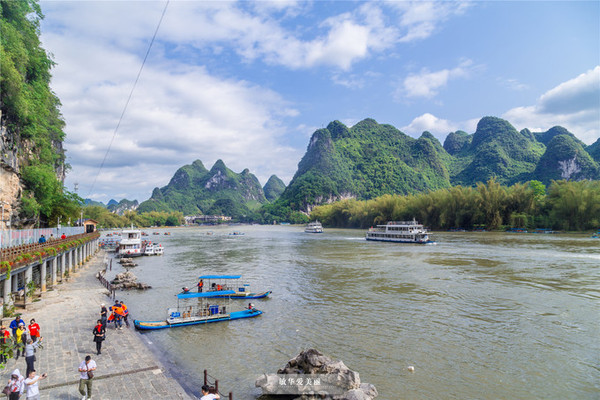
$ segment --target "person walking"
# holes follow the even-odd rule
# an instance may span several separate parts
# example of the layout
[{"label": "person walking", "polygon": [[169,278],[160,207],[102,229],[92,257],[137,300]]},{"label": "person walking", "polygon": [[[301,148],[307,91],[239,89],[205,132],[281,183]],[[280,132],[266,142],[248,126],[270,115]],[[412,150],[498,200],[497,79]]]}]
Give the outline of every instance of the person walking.
[{"label": "person walking", "polygon": [[101,321],[104,328],[106,330],[108,318],[108,310],[103,302],[101,305],[100,317],[101,315]]},{"label": "person walking", "polygon": [[39,347],[42,342],[43,337],[34,343],[32,339],[27,339],[24,352],[25,354],[25,358],[27,367],[26,376],[29,377],[30,372],[34,370],[34,364],[36,360],[34,352],[35,348]]},{"label": "person walking", "polygon": [[112,306],[112,309],[115,320],[115,328],[118,329],[122,329],[123,311],[123,310],[118,301],[116,301],[115,305]]},{"label": "person walking", "polygon": [[[40,337],[40,325],[35,322],[35,318],[30,320],[30,324],[28,327],[29,333],[33,342],[36,342]],[[27,376],[29,375],[28,373]]]},{"label": "person walking", "polygon": [[16,341],[16,331],[21,324],[25,325],[25,321],[22,319],[21,318],[21,314],[16,314],[15,319],[10,323],[9,327],[12,331],[12,334]]},{"label": "person walking", "polygon": [[21,324],[20,324],[16,331],[15,344],[16,351],[15,360],[19,358],[19,356],[24,356],[24,350],[27,339],[27,331],[24,323],[23,323]]},{"label": "person walking", "polygon": [[8,382],[7,385],[9,388],[9,393],[8,400],[19,400],[20,395],[24,390],[24,377],[20,373],[19,369],[15,369],[12,373]]},{"label": "person walking", "polygon": [[36,376],[36,372],[37,371],[33,370],[28,374],[28,378],[25,379],[24,382],[26,390],[26,400],[40,400],[40,394],[38,385],[40,380],[45,379],[47,376],[46,372],[40,376]]},{"label": "person walking", "polygon": [[122,301],[119,302],[120,306],[121,306],[123,319],[128,329],[130,326],[128,320],[128,312],[129,314],[127,307]]},{"label": "person walking", "polygon": [[105,333],[106,331],[104,325],[102,324],[102,320],[98,320],[96,325],[93,330],[94,338],[94,342],[96,343],[97,355],[100,355],[101,353],[102,342],[105,340]]},{"label": "person walking", "polygon": [[78,369],[80,373],[79,387],[79,391],[82,396],[82,400],[91,400],[92,396],[92,387],[94,372],[97,367],[95,362],[90,355],[87,355],[80,365]]}]

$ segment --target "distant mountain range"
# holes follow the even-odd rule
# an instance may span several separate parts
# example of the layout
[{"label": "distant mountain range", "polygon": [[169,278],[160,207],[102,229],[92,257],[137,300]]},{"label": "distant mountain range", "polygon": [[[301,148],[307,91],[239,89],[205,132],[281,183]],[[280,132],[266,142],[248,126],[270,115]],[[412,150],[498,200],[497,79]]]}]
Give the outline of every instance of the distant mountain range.
[{"label": "distant mountain range", "polygon": [[507,185],[536,179],[548,185],[552,180],[565,179],[569,180],[600,179],[600,140],[588,147],[563,127],[555,127],[545,132],[517,131],[508,121],[493,117],[484,117],[479,122],[474,134],[458,131],[449,134],[442,145],[430,132],[425,132],[417,139],[408,136],[391,125],[379,124],[373,119],[366,119],[349,128],[338,121],[333,121],[324,129],[317,130],[313,135],[294,177],[282,195],[280,200],[290,205],[292,209],[308,212],[316,205],[345,198],[369,199],[386,193],[407,194],[459,185],[474,185],[494,177],[501,183]]},{"label": "distant mountain range", "polygon": [[208,215],[226,215],[238,218],[250,215],[268,201],[267,194],[269,199],[275,199],[282,193],[285,186],[277,176],[271,176],[264,188],[260,186],[258,179],[246,169],[238,174],[227,168],[223,161],[219,159],[208,171],[200,160],[196,160],[190,165],[185,165],[178,170],[167,185],[161,188],[155,188],[150,199],[141,203],[137,212],[160,211],[180,211],[187,215],[203,214]]},{"label": "distant mountain range", "polygon": [[[412,138],[390,125],[377,123],[374,119],[366,119],[349,128],[337,120],[332,122],[325,128],[315,131],[310,140],[306,151],[291,182],[288,187],[274,174],[262,188],[257,178],[246,169],[238,174],[226,167],[221,159],[208,171],[200,160],[180,168],[165,187],[154,189],[151,198],[138,206],[137,212],[160,211],[182,211],[185,215],[204,214],[222,214],[240,218],[256,212],[263,204],[276,202],[280,206],[309,213],[314,206],[346,198],[369,199],[385,194],[407,194],[450,187],[456,185],[471,186],[494,177],[501,183],[507,185],[536,179],[547,185],[553,180],[566,180],[600,179],[600,139],[588,147],[565,128],[557,126],[545,132],[517,131],[508,121],[494,117],[484,117],[479,122],[474,134],[459,131],[448,134],[443,145],[429,132],[424,132],[418,139]],[[108,206],[121,210],[126,205],[122,202]],[[138,204],[134,201],[126,203],[130,209]]]},{"label": "distant mountain range", "polygon": [[90,199],[85,199],[85,206],[100,206],[106,208],[110,211],[120,215],[123,215],[125,211],[136,211],[139,205],[137,200],[130,201],[132,200],[123,199],[118,202],[112,198],[107,205],[101,202],[94,201]]}]

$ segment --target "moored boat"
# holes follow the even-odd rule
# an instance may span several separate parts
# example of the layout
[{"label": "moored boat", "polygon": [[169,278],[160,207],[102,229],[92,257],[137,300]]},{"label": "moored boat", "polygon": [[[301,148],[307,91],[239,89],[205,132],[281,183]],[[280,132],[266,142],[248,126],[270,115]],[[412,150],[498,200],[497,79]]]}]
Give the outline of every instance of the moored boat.
[{"label": "moored boat", "polygon": [[208,293],[217,293],[222,290],[234,292],[226,295],[218,295],[215,297],[228,297],[232,299],[259,299],[268,297],[273,291],[253,292],[248,289],[250,285],[240,282],[242,275],[203,275],[198,278],[200,283],[202,281],[202,291]]},{"label": "moored boat", "polygon": [[370,228],[366,235],[366,240],[391,242],[400,243],[431,244],[435,244],[437,243],[429,239],[429,234],[422,224],[417,223],[413,218],[413,221],[391,221],[384,225],[378,225],[374,228]]},{"label": "moored boat", "polygon": [[[134,326],[140,330],[153,330],[176,327],[227,321],[255,317],[261,315],[263,312],[254,308],[252,305],[247,309],[232,311],[230,301],[218,297],[234,294],[234,291],[219,291],[217,292],[195,293],[182,293],[177,295],[178,303],[177,307],[167,308],[167,317],[165,320],[147,321],[134,320]],[[183,299],[199,299],[192,305],[180,305],[178,301]]]},{"label": "moored boat", "polygon": [[137,257],[143,255],[142,250],[142,246],[141,231],[139,230],[132,229],[128,230],[123,230],[121,236],[122,238],[119,244],[118,251],[118,257]]},{"label": "moored boat", "polygon": [[305,228],[305,232],[308,233],[323,233],[323,228],[321,223],[317,220],[318,221],[309,222]]}]

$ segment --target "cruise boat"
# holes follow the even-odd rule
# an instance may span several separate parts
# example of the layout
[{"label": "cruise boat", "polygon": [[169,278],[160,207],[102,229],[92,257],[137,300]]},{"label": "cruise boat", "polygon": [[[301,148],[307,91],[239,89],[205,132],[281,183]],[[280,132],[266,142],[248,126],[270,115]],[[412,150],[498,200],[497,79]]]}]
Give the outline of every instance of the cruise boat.
[{"label": "cruise boat", "polygon": [[[229,296],[235,294],[235,291],[219,291],[204,293],[182,293],[177,295],[178,301],[177,306],[172,308],[167,308],[167,316],[165,320],[149,321],[134,320],[134,326],[140,330],[154,330],[175,327],[228,321],[240,319],[256,317],[262,314],[263,312],[254,308],[251,302],[247,308],[235,311],[232,310],[231,300]],[[186,299],[193,299],[192,304],[180,304],[179,300],[184,300]],[[216,298],[220,296],[225,298]]]},{"label": "cruise boat", "polygon": [[305,228],[305,232],[308,233],[323,233],[323,228],[321,223],[317,220],[317,221],[310,222]]},{"label": "cruise boat", "polygon": [[366,234],[366,240],[380,241],[402,243],[429,244],[436,244],[435,242],[430,240],[427,230],[413,219],[413,221],[391,221],[384,225],[378,225],[374,228],[370,228]]},{"label": "cruise boat", "polygon": [[135,257],[143,255],[142,251],[142,247],[141,230],[130,229],[128,230],[123,230],[121,235],[121,239],[118,250],[118,257]]}]

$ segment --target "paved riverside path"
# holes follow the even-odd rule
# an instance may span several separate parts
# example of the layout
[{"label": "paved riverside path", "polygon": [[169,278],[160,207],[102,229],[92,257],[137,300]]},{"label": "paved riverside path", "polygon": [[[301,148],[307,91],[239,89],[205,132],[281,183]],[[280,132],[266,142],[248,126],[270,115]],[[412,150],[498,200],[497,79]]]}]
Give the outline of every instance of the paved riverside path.
[{"label": "paved riverside path", "polygon": [[[55,286],[53,290],[44,294],[41,301],[28,305],[27,310],[17,310],[27,325],[32,317],[41,326],[40,332],[43,338],[43,349],[37,349],[35,368],[38,374],[47,372],[49,377],[39,382],[40,392],[42,400],[80,400],[81,396],[78,391],[79,376],[78,367],[87,354],[97,363],[93,385],[92,400],[100,400],[197,399],[192,395],[188,395],[180,385],[169,373],[144,344],[139,334],[134,330],[132,320],[130,329],[115,330],[112,323],[107,329],[106,339],[103,343],[101,355],[97,355],[92,333],[93,328],[99,318],[100,304],[111,305],[111,300],[107,295],[108,291],[103,287],[95,276],[98,271],[104,268],[104,251],[99,251],[82,267],[72,274],[68,282]],[[24,356],[16,360],[10,359],[1,374],[0,387],[5,387],[11,372],[17,367],[23,376],[27,370]],[[4,318],[4,322],[7,327],[12,319]]]}]

